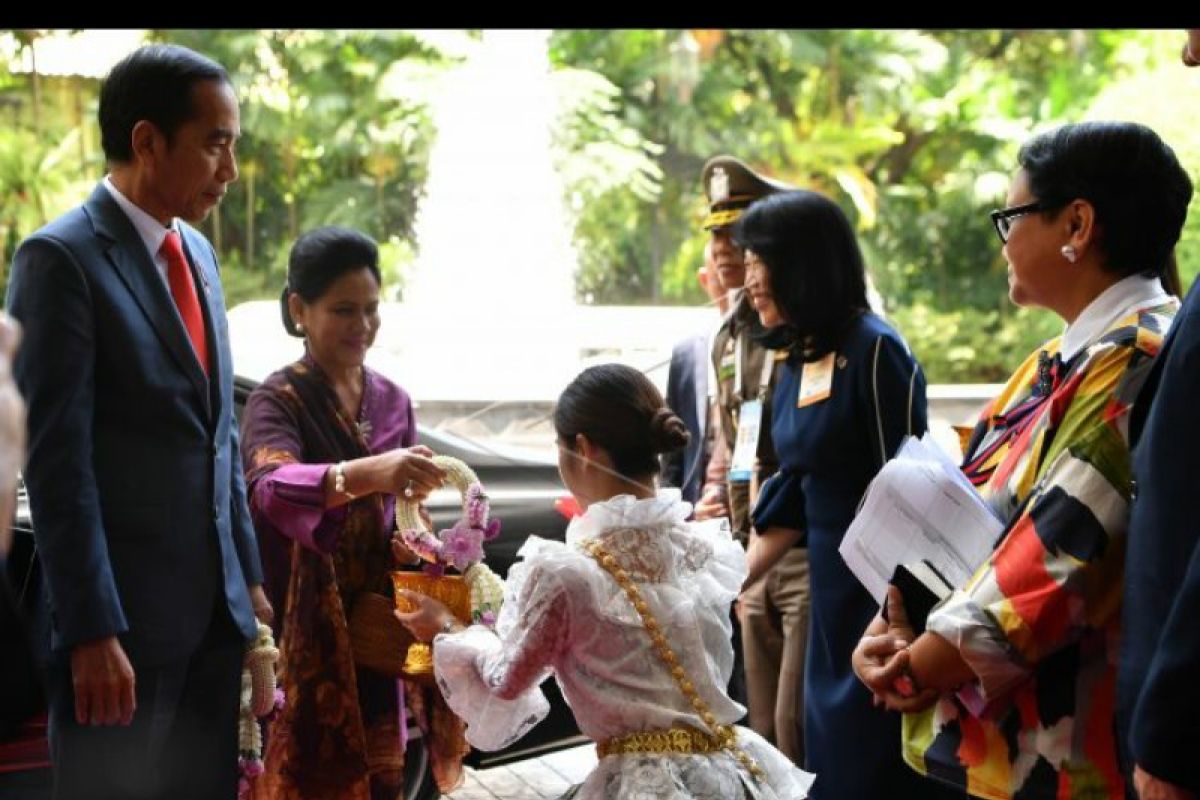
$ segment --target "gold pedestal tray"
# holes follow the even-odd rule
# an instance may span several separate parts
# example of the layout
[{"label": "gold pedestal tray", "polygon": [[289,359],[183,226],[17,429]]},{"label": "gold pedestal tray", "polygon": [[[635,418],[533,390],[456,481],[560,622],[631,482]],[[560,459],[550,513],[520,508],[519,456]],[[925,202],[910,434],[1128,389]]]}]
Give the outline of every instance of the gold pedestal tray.
[{"label": "gold pedestal tray", "polygon": [[[461,623],[470,624],[470,587],[460,575],[433,576],[423,572],[403,571],[393,571],[392,575],[395,592],[395,603],[398,610],[407,613],[417,610],[416,606],[406,600],[401,594],[402,589],[427,596],[442,602]],[[408,648],[403,668],[404,673],[413,676],[429,676],[433,669],[432,650],[429,644],[414,642]]]}]

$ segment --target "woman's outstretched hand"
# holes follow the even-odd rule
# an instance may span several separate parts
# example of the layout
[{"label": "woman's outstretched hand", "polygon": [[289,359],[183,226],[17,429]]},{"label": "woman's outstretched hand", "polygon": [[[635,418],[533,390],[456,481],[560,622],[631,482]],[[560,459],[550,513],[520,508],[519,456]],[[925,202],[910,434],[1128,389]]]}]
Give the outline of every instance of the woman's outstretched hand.
[{"label": "woman's outstretched hand", "polygon": [[418,445],[410,448],[397,449],[384,454],[385,481],[391,492],[404,501],[413,502],[420,502],[444,483],[446,471],[432,461],[433,453],[428,447]]}]

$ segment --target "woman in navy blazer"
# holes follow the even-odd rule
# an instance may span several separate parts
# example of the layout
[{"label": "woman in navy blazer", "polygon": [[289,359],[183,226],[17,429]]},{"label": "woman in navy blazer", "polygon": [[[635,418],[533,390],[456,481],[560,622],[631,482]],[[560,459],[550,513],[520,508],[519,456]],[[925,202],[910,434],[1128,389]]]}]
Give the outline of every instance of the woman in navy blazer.
[{"label": "woman in navy blazer", "polygon": [[772,437],[782,468],[764,485],[753,514],[754,529],[749,548],[748,587],[792,547],[807,546],[810,560],[811,614],[805,674],[805,768],[818,774],[809,797],[821,799],[957,797],[910,770],[900,758],[898,720],[874,711],[869,692],[855,679],[850,658],[863,626],[875,615],[879,607],[846,566],[837,550],[867,485],[908,434],[923,435],[927,425],[924,375],[900,335],[868,308],[864,262],[848,219],[836,204],[818,193],[798,190],[757,201],[739,222],[734,236],[746,252],[747,290],[767,332],[766,344],[787,356],[773,398]]}]

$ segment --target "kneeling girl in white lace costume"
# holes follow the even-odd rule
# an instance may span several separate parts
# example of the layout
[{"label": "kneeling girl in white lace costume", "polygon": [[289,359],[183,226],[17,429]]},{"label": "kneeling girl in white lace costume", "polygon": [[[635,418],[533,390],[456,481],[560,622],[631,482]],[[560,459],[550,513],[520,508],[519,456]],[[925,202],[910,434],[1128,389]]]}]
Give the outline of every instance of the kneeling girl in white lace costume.
[{"label": "kneeling girl in white lace costume", "polygon": [[450,707],[467,721],[467,740],[483,750],[501,749],[517,740],[546,715],[549,706],[538,685],[553,672],[584,734],[596,741],[601,760],[577,793],[576,798],[695,798],[707,800],[804,798],[813,779],[750,729],[732,725],[745,711],[725,693],[733,662],[729,609],[747,573],[744,553],[723,521],[686,522],[692,508],[673,492],[655,495],[658,454],[683,446],[688,435],[682,421],[665,407],[657,388],[637,370],[612,363],[586,369],[562,392],[555,413],[561,478],[585,510],[568,528],[565,544],[530,536],[509,573],[505,598],[495,632],[481,626],[461,627],[438,601],[409,594],[420,610],[397,616],[423,641],[433,640],[436,681]]}]

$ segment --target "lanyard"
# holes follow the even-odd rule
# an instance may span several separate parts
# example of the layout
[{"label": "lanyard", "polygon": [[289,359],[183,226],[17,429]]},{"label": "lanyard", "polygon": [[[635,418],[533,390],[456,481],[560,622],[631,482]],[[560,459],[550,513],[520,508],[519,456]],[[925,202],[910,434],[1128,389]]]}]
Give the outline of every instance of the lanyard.
[{"label": "lanyard", "polygon": [[[739,335],[733,339],[735,354],[735,379],[733,395],[740,403],[743,399],[742,394],[744,368],[743,363],[747,347],[743,347],[743,337]],[[766,348],[758,386],[757,399],[762,400],[766,399],[767,390],[772,376],[776,350]]]}]

